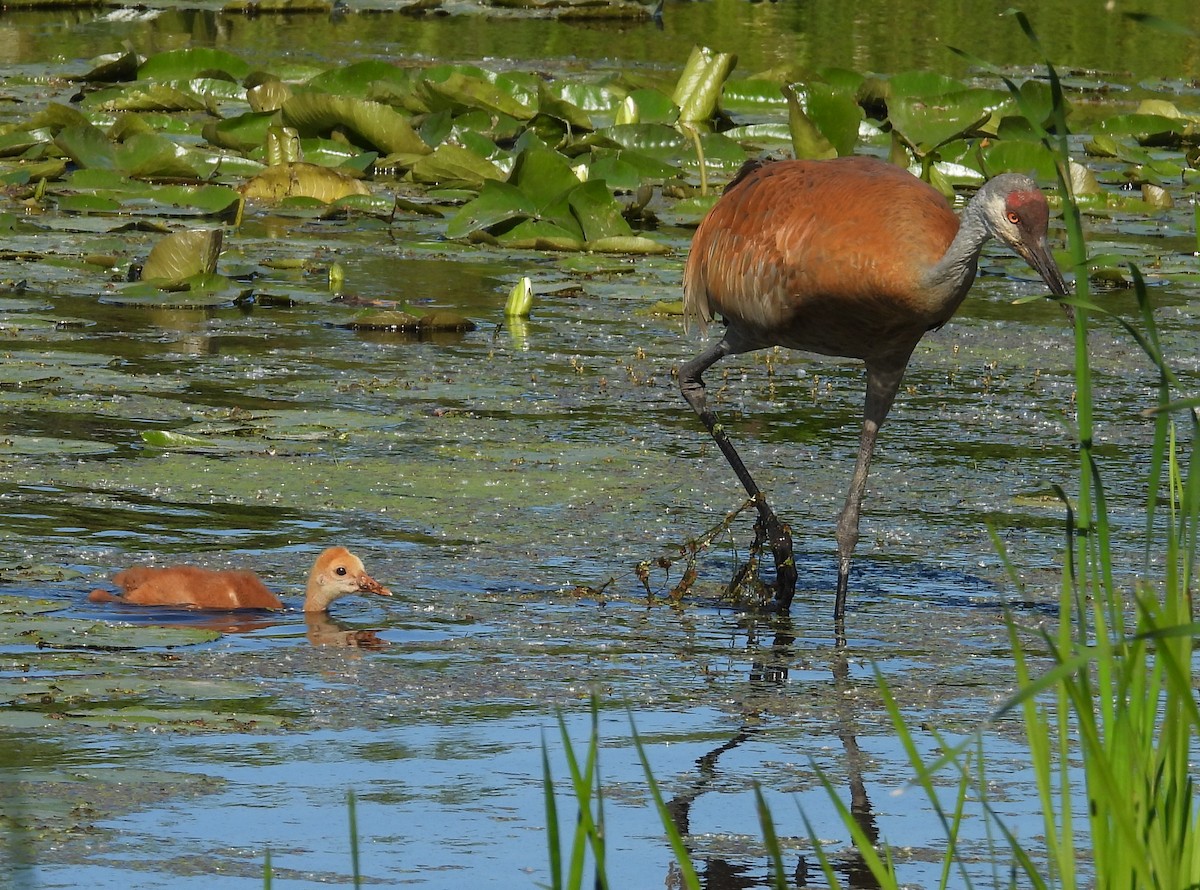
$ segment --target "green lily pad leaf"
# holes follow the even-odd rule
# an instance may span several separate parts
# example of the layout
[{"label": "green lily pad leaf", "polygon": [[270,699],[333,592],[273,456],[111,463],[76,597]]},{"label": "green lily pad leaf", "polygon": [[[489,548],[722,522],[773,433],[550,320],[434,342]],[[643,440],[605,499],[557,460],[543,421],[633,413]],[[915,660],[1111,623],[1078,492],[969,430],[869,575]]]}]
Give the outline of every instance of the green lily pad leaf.
[{"label": "green lily pad leaf", "polygon": [[201,308],[234,305],[250,296],[253,292],[252,288],[221,275],[199,274],[180,281],[161,279],[149,279],[124,287],[119,291],[103,295],[100,300],[104,304],[166,308]]},{"label": "green lily pad leaf", "polygon": [[411,70],[400,67],[392,63],[373,59],[353,63],[335,68],[322,73],[310,79],[307,84],[311,88],[335,95],[368,98],[372,87],[379,82],[397,84],[403,87],[411,87],[414,77]]},{"label": "green lily pad leaf", "polygon": [[116,147],[100,129],[89,123],[85,123],[63,127],[53,141],[72,161],[83,167],[113,170],[117,169]]},{"label": "green lily pad leaf", "polygon": [[447,109],[456,114],[468,109],[481,109],[490,113],[507,115],[518,120],[530,120],[536,110],[487,80],[454,70],[442,81],[426,78],[416,84],[414,91],[432,112]]},{"label": "green lily pad leaf", "polygon": [[144,280],[150,279],[179,282],[198,274],[210,274],[215,273],[223,238],[222,229],[196,229],[176,232],[160,240],[151,251],[143,267],[142,275]]},{"label": "green lily pad leaf", "polygon": [[1028,79],[1019,86],[1020,102],[1016,104],[1021,117],[1035,122],[1046,127],[1051,121],[1054,104],[1053,95],[1049,82],[1033,79]]},{"label": "green lily pad leaf", "polygon": [[568,203],[582,230],[585,242],[593,242],[606,239],[632,236],[632,230],[622,215],[620,205],[616,202],[604,181],[596,180],[579,184],[569,192]]},{"label": "green lily pad leaf", "polygon": [[64,195],[58,198],[57,204],[60,211],[71,213],[117,213],[121,208],[121,203],[110,197],[91,194],[76,194],[74,195]]},{"label": "green lily pad leaf", "polygon": [[1107,118],[1100,123],[1099,130],[1103,134],[1131,136],[1140,144],[1146,146],[1175,146],[1181,142],[1186,123],[1178,119],[1155,114],[1126,114]]},{"label": "green lily pad leaf", "polygon": [[136,52],[129,50],[119,53],[113,53],[100,56],[92,60],[93,67],[87,72],[73,79],[89,83],[112,83],[133,81],[137,78],[139,62]]},{"label": "green lily pad leaf", "polygon": [[548,115],[566,123],[571,129],[589,131],[594,128],[590,115],[581,108],[569,101],[550,92],[543,83],[538,83],[537,113]]},{"label": "green lily pad leaf", "polygon": [[718,193],[713,195],[698,196],[682,199],[676,202],[664,212],[660,214],[660,218],[678,225],[697,225],[721,197]]},{"label": "green lily pad leaf", "polygon": [[807,99],[807,113],[813,123],[832,145],[840,157],[852,154],[857,143],[860,123],[863,119],[863,112],[854,94],[843,91],[822,83],[813,83],[808,86]]},{"label": "green lily pad leaf", "polygon": [[838,150],[821,131],[805,111],[799,94],[790,86],[785,86],[782,91],[787,100],[789,112],[789,128],[795,156],[800,159],[828,159],[838,156]]},{"label": "green lily pad leaf", "polygon": [[1138,114],[1158,115],[1165,117],[1180,119],[1185,117],[1174,103],[1164,99],[1143,99],[1139,104],[1136,110]]},{"label": "green lily pad leaf", "polygon": [[580,184],[580,180],[572,168],[569,160],[558,152],[543,148],[532,148],[521,153],[516,162],[510,181],[533,200],[541,212],[553,201]]},{"label": "green lily pad leaf", "polygon": [[42,144],[45,140],[43,138],[22,130],[18,130],[0,135],[0,157],[17,157],[37,145]]},{"label": "green lily pad leaf", "polygon": [[69,187],[76,191],[116,191],[127,197],[140,196],[152,187],[148,184],[132,180],[119,171],[94,167],[87,167],[74,170],[68,180]]},{"label": "green lily pad leaf", "polygon": [[589,180],[604,181],[610,189],[616,191],[635,191],[642,183],[643,178],[636,167],[618,155],[614,154],[599,158],[589,165],[588,170]]},{"label": "green lily pad leaf", "polygon": [[105,111],[170,112],[206,110],[208,105],[201,97],[167,83],[141,83],[100,91],[89,95],[83,102],[85,108]]},{"label": "green lily pad leaf", "polygon": [[957,93],[938,95],[893,95],[888,104],[888,118],[894,128],[909,144],[926,153],[954,140],[964,137],[989,120],[991,113],[987,105],[991,98],[991,94],[978,90],[965,90]]},{"label": "green lily pad leaf", "polygon": [[53,133],[57,133],[67,127],[91,125],[86,116],[76,108],[62,103],[51,102],[35,114],[26,123],[26,129],[35,131],[41,129],[46,129]]},{"label": "green lily pad leaf", "polygon": [[157,203],[197,210],[205,214],[220,214],[236,204],[242,197],[237,189],[227,186],[216,185],[188,186],[172,185],[157,187],[147,194],[148,198]]},{"label": "green lily pad leaf", "polygon": [[682,316],[684,312],[683,300],[665,301],[667,300],[658,300],[653,304],[638,311],[637,314],[641,315],[662,316]]},{"label": "green lily pad leaf", "polygon": [[378,150],[383,153],[427,154],[432,150],[419,136],[405,117],[387,105],[353,98],[333,96],[317,93],[303,93],[288,99],[281,108],[284,123],[297,129],[302,136],[325,136],[336,130],[343,130],[362,148]]},{"label": "green lily pad leaf", "polygon": [[151,648],[170,648],[208,643],[221,638],[220,632],[201,628],[151,625],[113,625],[100,622],[68,621],[58,619],[52,622],[44,620],[21,635],[24,642],[41,648],[62,649],[85,649],[106,651]]},{"label": "green lily pad leaf", "polygon": [[146,133],[133,135],[123,143],[118,150],[119,168],[128,175],[135,178],[178,178],[195,180],[201,178],[198,171],[189,160],[185,150],[164,136]]},{"label": "green lily pad leaf", "polygon": [[264,143],[268,129],[278,122],[279,114],[272,112],[251,112],[222,120],[205,124],[202,130],[202,136],[208,143],[217,147],[243,152],[250,152]]},{"label": "green lily pad leaf", "polygon": [[617,156],[621,162],[628,164],[634,167],[643,181],[650,181],[659,183],[680,177],[681,173],[680,169],[674,165],[634,150],[624,150],[618,152]]},{"label": "green lily pad leaf", "polygon": [[491,228],[505,221],[531,218],[537,214],[537,207],[533,200],[520,189],[509,183],[490,180],[485,182],[477,198],[462,207],[450,220],[447,227],[447,236],[451,238],[461,238],[478,231]]},{"label": "green lily pad leaf", "polygon": [[611,111],[617,107],[626,94],[624,89],[603,84],[562,79],[541,83],[538,88],[586,112],[597,111]]},{"label": "green lily pad leaf", "polygon": [[[704,159],[708,168],[723,168],[729,170],[738,170],[748,157],[746,151],[739,143],[722,133],[703,133],[701,137]],[[698,166],[698,160],[693,149],[681,157],[687,166],[694,168]]]},{"label": "green lily pad leaf", "polygon": [[722,106],[725,110],[760,111],[767,109],[783,107],[786,103],[780,84],[774,80],[759,78],[730,79],[726,82],[722,95]]},{"label": "green lily pad leaf", "polygon": [[445,186],[462,186],[481,188],[488,180],[504,180],[504,173],[492,163],[464,147],[447,143],[440,146],[430,154],[422,157],[411,168],[412,177],[415,182],[439,184]]},{"label": "green lily pad leaf", "polygon": [[245,79],[252,69],[249,63],[226,51],[207,47],[194,47],[157,53],[144,61],[137,72],[140,80],[173,80],[190,79],[206,72],[221,71],[237,82]]},{"label": "green lily pad leaf", "polygon": [[[9,583],[21,583],[36,582],[47,583],[74,579],[84,576],[80,572],[60,567],[27,563],[10,563],[0,565],[0,580]],[[63,602],[9,595],[0,595],[0,615],[33,615],[63,610],[64,606]]]},{"label": "green lily pad leaf", "polygon": [[[660,124],[621,124],[599,130],[594,136],[608,139],[620,147],[635,150],[653,158],[673,161],[677,161],[681,154],[692,151],[691,141],[675,128]],[[590,138],[586,136],[582,143],[588,144]]]},{"label": "green lily pad leaf", "polygon": [[118,143],[122,143],[136,134],[152,134],[156,132],[154,128],[148,121],[146,116],[130,112],[126,112],[119,115],[107,131],[109,138]]},{"label": "green lily pad leaf", "polygon": [[364,183],[350,175],[338,170],[302,162],[275,165],[267,168],[244,185],[241,190],[243,197],[276,202],[286,198],[310,198],[326,203],[354,194],[365,195],[371,193]]},{"label": "green lily pad leaf", "polygon": [[252,87],[246,91],[246,100],[253,113],[274,112],[279,111],[284,103],[293,95],[293,91],[286,83],[277,79],[272,79]]},{"label": "green lily pad leaf", "polygon": [[992,175],[1003,172],[1016,172],[1028,174],[1042,180],[1054,180],[1056,176],[1056,156],[1040,142],[1002,140],[990,142],[983,150],[985,169]]},{"label": "green lily pad leaf", "polygon": [[585,249],[586,245],[577,229],[569,229],[547,220],[524,220],[506,232],[497,236],[500,243],[510,247],[538,250],[580,251]]},{"label": "green lily pad leaf", "polygon": [[626,235],[624,236],[610,236],[591,241],[585,245],[588,250],[605,253],[611,253],[637,255],[661,255],[670,253],[670,247],[646,236]]},{"label": "green lily pad leaf", "polygon": [[88,125],[65,127],[55,138],[55,144],[76,163],[84,167],[114,170],[131,177],[157,178],[198,178],[197,172],[186,159],[186,152],[170,140],[157,134],[137,133],[120,145],[115,144],[98,128]]},{"label": "green lily pad leaf", "polygon": [[368,310],[355,315],[354,318],[339,326],[361,330],[375,330],[417,332],[458,331],[464,332],[474,330],[476,326],[469,318],[447,310],[437,310],[418,316],[402,310]]},{"label": "green lily pad leaf", "polygon": [[636,111],[637,121],[644,124],[651,124],[656,123],[674,126],[680,118],[680,110],[668,95],[657,89],[645,88],[631,90],[626,99],[632,102]]},{"label": "green lily pad leaf", "polygon": [[391,218],[395,213],[398,201],[390,195],[361,195],[355,194],[338,199],[330,205],[330,209],[346,209],[386,219]]},{"label": "green lily pad leaf", "polygon": [[777,122],[771,122],[733,127],[723,131],[723,135],[742,143],[752,143],[756,145],[762,145],[772,142],[790,143],[792,138],[788,125]]},{"label": "green lily pad leaf", "polygon": [[[377,152],[364,152],[344,142],[328,139],[313,138],[284,141],[284,137],[295,133],[285,128],[274,128],[267,136],[278,144],[272,147],[281,154],[280,158],[272,160],[273,164],[303,160],[321,166],[343,168],[343,172],[364,173],[371,168],[378,157]],[[268,147],[267,155],[272,158],[271,147]]]},{"label": "green lily pad leaf", "polygon": [[939,97],[951,93],[957,93],[966,87],[961,81],[933,71],[909,71],[896,74],[885,83],[890,96],[928,97]]},{"label": "green lily pad leaf", "polygon": [[39,455],[69,454],[74,455],[101,454],[109,453],[115,450],[115,446],[105,443],[54,437],[23,436],[17,435],[0,435],[0,460],[11,458]]},{"label": "green lily pad leaf", "polygon": [[1117,158],[1135,163],[1141,163],[1150,160],[1150,155],[1146,150],[1136,146],[1130,146],[1107,134],[1099,134],[1087,141],[1084,147],[1087,154],[1094,157]]}]

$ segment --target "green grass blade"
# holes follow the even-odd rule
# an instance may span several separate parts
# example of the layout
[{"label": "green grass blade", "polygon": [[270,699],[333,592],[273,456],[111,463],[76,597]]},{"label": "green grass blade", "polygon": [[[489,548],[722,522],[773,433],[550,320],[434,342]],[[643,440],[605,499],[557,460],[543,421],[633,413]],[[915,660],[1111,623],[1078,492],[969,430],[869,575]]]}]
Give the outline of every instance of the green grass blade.
[{"label": "green grass blade", "polygon": [[898,888],[899,884],[890,855],[886,853],[882,859],[875,846],[851,811],[841,798],[837,790],[824,772],[815,762],[810,760],[813,770],[824,788],[842,823],[850,834],[855,847],[880,888]]},{"label": "green grass blade", "polygon": [[548,854],[551,885],[551,890],[563,890],[561,839],[554,785],[545,738],[543,733],[542,745],[543,791],[546,816]]},{"label": "green grass blade", "polygon": [[755,781],[753,785],[756,806],[765,848],[772,865],[772,873],[771,884],[774,890],[788,890],[780,845],[772,817],[762,792],[761,785]]},{"label": "green grass blade", "polygon": [[633,722],[632,714],[629,715],[633,742],[643,769],[655,807],[679,866],[684,887],[688,890],[701,890],[700,882],[691,860],[689,852],[665,803],[658,785],[653,775],[644,746]]},{"label": "green grass blade", "polygon": [[592,815],[591,803],[598,752],[597,705],[593,698],[593,721],[585,767],[581,769],[570,740],[563,715],[559,713],[558,720],[572,785],[578,804],[578,816],[572,846],[570,865],[565,884],[566,888],[573,890],[582,886],[586,849],[591,846],[595,858],[596,880],[598,886],[607,887],[603,858],[604,850],[598,827]]}]

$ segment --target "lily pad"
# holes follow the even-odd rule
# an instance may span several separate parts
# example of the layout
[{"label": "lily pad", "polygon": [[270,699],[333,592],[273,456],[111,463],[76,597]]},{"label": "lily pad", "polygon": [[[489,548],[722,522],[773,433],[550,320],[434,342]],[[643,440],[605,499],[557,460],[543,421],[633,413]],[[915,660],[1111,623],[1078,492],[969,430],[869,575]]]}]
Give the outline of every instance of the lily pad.
[{"label": "lily pad", "polygon": [[106,294],[99,299],[103,303],[113,305],[140,306],[158,308],[197,308],[227,306],[246,299],[253,293],[253,289],[224,276],[201,273],[179,281],[168,281],[164,279],[143,281]]},{"label": "lily pad", "polygon": [[[60,567],[32,564],[18,564],[0,565],[0,581],[7,583],[40,583],[69,580],[82,577],[82,573]],[[61,601],[38,599],[9,595],[0,595],[0,615],[32,615],[62,610],[65,606]]]},{"label": "lily pad", "polygon": [[295,162],[275,165],[267,168],[245,184],[242,188],[242,194],[248,199],[279,201],[285,198],[311,198],[327,204],[350,195],[366,195],[370,193],[366,185],[354,176],[334,169],[303,162]]},{"label": "lily pad", "polygon": [[142,269],[143,280],[153,281],[164,287],[181,282],[196,275],[215,273],[223,239],[222,229],[194,229],[174,233],[159,241],[151,251]]},{"label": "lily pad", "polygon": [[456,331],[473,331],[476,326],[470,319],[452,312],[439,310],[420,315],[416,315],[402,310],[368,310],[355,315],[350,321],[339,324],[338,326],[361,330],[373,330],[415,332]]},{"label": "lily pad", "polygon": [[206,72],[219,71],[226,73],[233,80],[241,81],[251,73],[251,65],[239,57],[224,50],[208,47],[192,47],[158,53],[146,59],[138,69],[138,78],[145,80],[172,80],[189,79]]},{"label": "lily pad", "polygon": [[0,623],[0,643],[11,646],[21,644],[40,648],[100,650],[106,651],[151,648],[173,648],[211,642],[221,637],[220,632],[200,628],[113,624],[94,621],[53,618],[34,618],[26,620],[12,620]]},{"label": "lily pad", "polygon": [[0,435],[0,460],[41,455],[63,454],[78,455],[92,455],[109,453],[115,450],[115,446],[108,443],[56,437],[27,436],[15,435]]},{"label": "lily pad", "polygon": [[304,136],[326,136],[336,130],[344,131],[360,148],[377,150],[384,154],[399,153],[421,155],[429,153],[431,149],[419,136],[405,117],[387,105],[349,97],[333,96],[317,93],[303,93],[291,97],[281,107],[284,123],[295,128]]},{"label": "lily pad", "polygon": [[991,118],[991,112],[988,105],[992,95],[974,90],[965,90],[957,93],[938,95],[893,95],[888,102],[888,120],[908,144],[924,153],[971,133]]}]

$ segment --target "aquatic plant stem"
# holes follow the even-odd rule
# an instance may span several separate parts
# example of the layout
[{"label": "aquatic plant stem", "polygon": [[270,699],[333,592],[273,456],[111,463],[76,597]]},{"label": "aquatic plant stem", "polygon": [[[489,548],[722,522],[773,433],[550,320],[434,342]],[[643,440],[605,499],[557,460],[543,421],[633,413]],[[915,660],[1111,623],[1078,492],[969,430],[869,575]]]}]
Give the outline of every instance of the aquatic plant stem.
[{"label": "aquatic plant stem", "polygon": [[356,889],[362,886],[360,867],[356,810],[356,800],[354,792],[350,790],[347,796],[347,802],[349,822],[349,834],[353,885]]}]

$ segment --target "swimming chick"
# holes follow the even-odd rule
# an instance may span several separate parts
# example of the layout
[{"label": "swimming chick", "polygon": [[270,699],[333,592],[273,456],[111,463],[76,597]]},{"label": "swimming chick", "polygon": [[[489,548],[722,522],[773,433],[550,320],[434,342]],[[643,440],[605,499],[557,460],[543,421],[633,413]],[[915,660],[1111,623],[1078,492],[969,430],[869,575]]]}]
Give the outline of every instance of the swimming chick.
[{"label": "swimming chick", "polygon": [[[124,592],[121,596],[102,589],[93,590],[88,597],[89,601],[138,605],[164,605],[213,610],[239,610],[246,609],[283,610],[284,605],[253,572],[242,570],[220,571],[185,565],[168,567],[135,566],[118,573],[111,580]],[[308,577],[303,611],[311,613],[326,612],[331,603],[342,597],[364,593],[391,596],[391,592],[366,573],[362,561],[342,546],[324,550],[316,559]]]}]

